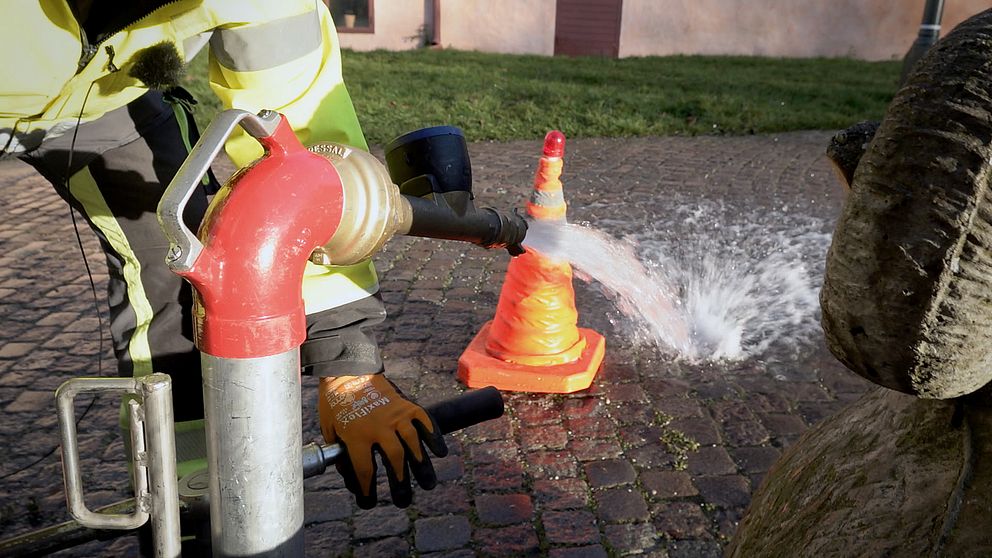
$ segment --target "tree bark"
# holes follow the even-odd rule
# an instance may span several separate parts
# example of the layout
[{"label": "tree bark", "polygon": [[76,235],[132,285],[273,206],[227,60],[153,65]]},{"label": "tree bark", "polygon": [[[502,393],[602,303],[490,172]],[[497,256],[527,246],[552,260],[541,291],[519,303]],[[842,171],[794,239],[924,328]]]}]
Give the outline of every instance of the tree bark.
[{"label": "tree bark", "polygon": [[992,510],[992,408],[971,400],[943,401],[924,400],[877,388],[810,430],[784,452],[757,489],[725,555],[729,558],[783,558],[790,557],[845,558],[854,556],[931,557],[992,556],[992,536],[989,531],[989,515]]},{"label": "tree bark", "polygon": [[854,174],[852,191],[841,216],[827,258],[824,286],[821,292],[822,324],[830,350],[847,367],[877,384],[925,398],[954,398],[977,390],[992,380],[992,193],[989,189],[992,158],[992,9],[963,22],[918,63],[912,76],[897,94]]}]

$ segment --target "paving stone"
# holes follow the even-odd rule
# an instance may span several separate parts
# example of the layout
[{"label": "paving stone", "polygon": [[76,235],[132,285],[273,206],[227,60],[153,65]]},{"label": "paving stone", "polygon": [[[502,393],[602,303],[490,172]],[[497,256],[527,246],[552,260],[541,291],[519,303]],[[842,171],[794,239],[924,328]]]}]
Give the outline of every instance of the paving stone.
[{"label": "paving stone", "polygon": [[575,437],[588,438],[616,438],[616,428],[612,421],[605,417],[584,417],[582,418],[571,418],[566,421],[566,425],[571,434]]},{"label": "paving stone", "polygon": [[648,507],[640,491],[635,488],[625,488],[621,487],[602,490],[594,492],[594,498],[597,504],[597,514],[600,519],[607,522],[632,521],[643,521],[649,518]]},{"label": "paving stone", "polygon": [[666,467],[671,467],[674,463],[674,456],[670,453],[665,445],[659,441],[654,443],[648,444],[638,447],[625,450],[624,453],[630,460],[633,465],[639,469],[648,469]]},{"label": "paving stone", "polygon": [[790,393],[795,397],[797,401],[827,401],[832,399],[825,389],[817,383],[811,382],[800,382],[790,385]]},{"label": "paving stone", "polygon": [[577,476],[579,471],[578,464],[574,456],[567,452],[561,451],[536,451],[525,454],[527,466],[527,472],[535,479],[556,479]]},{"label": "paving stone", "polygon": [[683,498],[697,495],[698,491],[692,482],[690,475],[683,471],[646,471],[639,474],[639,479],[652,498],[662,499]]},{"label": "paving stone", "polygon": [[459,550],[436,552],[421,554],[419,555],[423,558],[474,558],[478,555],[473,551],[468,549]]},{"label": "paving stone", "polygon": [[731,474],[737,472],[737,467],[731,459],[726,449],[722,447],[700,447],[697,451],[689,454],[687,462],[689,471],[695,475],[710,475]]},{"label": "paving stone", "polygon": [[794,415],[775,413],[761,414],[761,420],[772,436],[782,439],[793,440],[803,433],[808,428],[800,418]]},{"label": "paving stone", "polygon": [[750,501],[750,486],[745,477],[738,475],[728,475],[724,476],[702,476],[694,478],[693,482],[705,500],[709,503],[727,508],[743,508]]},{"label": "paving stone", "polygon": [[733,447],[759,445],[765,443],[769,440],[770,436],[767,430],[760,422],[756,420],[750,421],[745,421],[728,423],[723,425],[723,435],[729,445]]},{"label": "paving stone", "polygon": [[701,418],[690,418],[674,419],[667,427],[668,429],[683,433],[696,442],[703,445],[721,444],[722,442],[716,422],[707,417]]},{"label": "paving stone", "polygon": [[485,524],[494,525],[507,525],[530,521],[533,515],[533,507],[530,496],[523,494],[509,494],[505,495],[487,494],[481,494],[475,497],[475,507],[480,521]]},{"label": "paving stone", "polygon": [[608,554],[603,546],[595,545],[576,547],[554,548],[549,551],[549,558],[607,558]]},{"label": "paving stone", "polygon": [[353,554],[354,558],[404,558],[411,555],[411,549],[409,544],[405,539],[398,537],[387,538],[358,545],[353,550]]},{"label": "paving stone", "polygon": [[415,492],[414,505],[421,515],[430,516],[467,513],[470,509],[470,499],[467,487],[458,484],[447,483],[439,485],[432,490]]},{"label": "paving stone", "polygon": [[523,428],[560,423],[562,420],[563,408],[563,404],[559,401],[552,400],[545,397],[537,397],[514,402],[514,415],[520,423]]},{"label": "paving stone", "polygon": [[[689,395],[692,389],[693,384],[691,382],[675,378],[652,378],[641,383],[648,392],[656,396],[671,397],[684,397]],[[656,401],[660,399],[656,397]]]},{"label": "paving stone", "polygon": [[781,451],[773,447],[746,447],[742,448],[736,448],[729,450],[731,456],[741,470],[746,473],[750,473],[765,472],[777,461],[781,454]]},{"label": "paving stone", "polygon": [[327,491],[309,492],[305,493],[304,510],[305,524],[309,525],[346,519],[351,517],[354,498],[351,494],[345,491]]},{"label": "paving stone", "polygon": [[577,545],[599,543],[600,535],[595,515],[591,512],[582,510],[580,511],[563,511],[557,512],[549,511],[542,514],[541,519],[545,535],[551,544]]},{"label": "paving stone", "polygon": [[648,397],[641,385],[629,383],[631,384],[614,384],[603,389],[608,403],[638,402],[643,403],[648,401]]},{"label": "paving stone", "polygon": [[517,444],[510,440],[498,440],[469,445],[469,453],[473,462],[478,463],[490,463],[500,461],[517,460],[519,456],[519,448]]},{"label": "paving stone", "polygon": [[710,540],[683,540],[671,543],[668,548],[668,554],[669,558],[721,558],[723,554],[721,547],[717,542]]},{"label": "paving stone", "polygon": [[620,431],[621,437],[625,445],[629,447],[639,447],[648,444],[658,444],[666,431],[663,427],[655,425],[632,425],[623,427]]},{"label": "paving stone", "polygon": [[4,343],[0,348],[0,358],[15,358],[24,356],[30,353],[34,349],[36,345],[32,343]]},{"label": "paving stone", "polygon": [[354,536],[359,539],[379,538],[404,534],[408,529],[410,520],[405,510],[390,506],[378,506],[370,510],[360,510],[354,516]]},{"label": "paving stone", "polygon": [[717,534],[719,538],[729,541],[733,538],[739,526],[745,510],[741,507],[736,509],[717,509],[713,511],[714,519],[717,525]]},{"label": "paving stone", "polygon": [[440,458],[432,457],[431,460],[438,482],[442,482],[456,480],[462,478],[465,472],[463,458],[459,455],[455,454],[454,440],[449,440],[449,455],[444,458]]},{"label": "paving stone", "polygon": [[627,427],[653,424],[657,419],[657,412],[644,402],[626,402],[624,403],[615,404],[612,410],[612,415],[617,421],[622,429]]},{"label": "paving stone", "polygon": [[[610,356],[613,351],[607,351],[607,356],[597,376],[599,380],[606,381],[617,384],[636,382],[639,378],[639,373],[636,366],[625,362],[610,362]],[[614,401],[618,401],[620,399],[614,398],[610,398]]]},{"label": "paving stone", "polygon": [[564,402],[563,407],[564,414],[570,425],[576,419],[602,417],[608,416],[608,409],[604,402],[598,397],[582,397],[584,398],[571,399]]},{"label": "paving stone", "polygon": [[636,480],[636,473],[633,467],[627,461],[619,459],[607,459],[598,461],[592,461],[584,464],[584,469],[591,488],[599,488],[608,487],[631,483]]},{"label": "paving stone", "polygon": [[472,537],[472,529],[467,517],[463,515],[450,515],[446,516],[419,519],[415,521],[415,535],[416,547],[419,552],[426,552],[459,548],[465,546]]},{"label": "paving stone", "polygon": [[480,556],[507,557],[540,556],[539,540],[534,526],[530,522],[507,527],[495,528],[478,528],[474,537]]},{"label": "paving stone", "polygon": [[599,439],[580,439],[570,441],[567,446],[569,451],[580,461],[591,461],[606,458],[619,458],[623,453],[623,449],[619,443],[615,440]]},{"label": "paving stone", "polygon": [[698,503],[686,502],[664,502],[653,506],[652,511],[652,521],[659,533],[663,533],[668,537],[674,539],[694,539],[711,537],[710,533],[711,521],[706,517]]},{"label": "paving stone", "polygon": [[766,393],[762,392],[754,392],[749,398],[748,404],[756,413],[765,412],[779,412],[786,413],[791,412],[796,408],[797,403],[792,394],[775,392]]},{"label": "paving stone", "polygon": [[50,392],[34,391],[23,391],[14,399],[15,400],[4,408],[5,412],[14,413],[47,412],[52,412],[54,405],[54,394]]},{"label": "paving stone", "polygon": [[344,522],[328,522],[314,525],[306,528],[304,534],[306,545],[306,555],[314,557],[345,557],[351,553],[351,528]]},{"label": "paving stone", "polygon": [[541,508],[551,510],[560,510],[586,507],[588,502],[589,488],[585,481],[575,478],[564,478],[556,480],[535,480],[532,489],[536,501]]},{"label": "paving stone", "polygon": [[641,554],[644,550],[652,548],[657,544],[659,537],[652,525],[645,523],[638,523],[634,524],[608,525],[604,528],[605,537],[609,547],[618,555]]},{"label": "paving stone", "polygon": [[719,399],[736,396],[737,393],[733,385],[724,379],[720,378],[707,378],[693,383],[693,390],[697,397],[704,399]]},{"label": "paving stone", "polygon": [[674,418],[701,417],[703,413],[701,404],[697,400],[684,397],[665,397],[652,400],[652,406],[655,411]]},{"label": "paving stone", "polygon": [[520,438],[522,448],[526,450],[545,449],[564,449],[568,442],[568,432],[563,426],[556,424],[547,424],[547,425],[531,427],[524,427],[520,429]]},{"label": "paving stone", "polygon": [[503,491],[519,489],[523,487],[525,479],[523,465],[518,461],[497,461],[499,462],[483,463],[476,465],[472,472],[475,489],[485,491]]}]

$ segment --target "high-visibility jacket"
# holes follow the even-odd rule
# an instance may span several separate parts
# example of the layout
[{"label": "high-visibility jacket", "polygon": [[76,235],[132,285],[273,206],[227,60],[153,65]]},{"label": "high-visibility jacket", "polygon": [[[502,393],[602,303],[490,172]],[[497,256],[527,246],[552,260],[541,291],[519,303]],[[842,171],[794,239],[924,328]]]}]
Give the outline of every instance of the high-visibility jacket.
[{"label": "high-visibility jacket", "polygon": [[[9,0],[0,19],[0,32],[10,46],[0,53],[0,154],[17,155],[52,137],[70,132],[78,121],[87,122],[136,99],[149,89],[128,71],[144,49],[169,41],[187,61],[209,43],[209,84],[225,108],[237,108],[255,112],[268,108],[284,114],[304,144],[332,141],[368,149],[343,80],[335,27],[325,6],[318,0],[192,0],[119,2],[119,14],[120,25],[96,37],[87,37],[70,6],[72,0]],[[308,314],[363,298],[379,289],[374,269],[369,261],[345,267],[307,265],[305,295]],[[239,129],[226,144],[226,151],[238,168],[263,154],[259,144]]]}]

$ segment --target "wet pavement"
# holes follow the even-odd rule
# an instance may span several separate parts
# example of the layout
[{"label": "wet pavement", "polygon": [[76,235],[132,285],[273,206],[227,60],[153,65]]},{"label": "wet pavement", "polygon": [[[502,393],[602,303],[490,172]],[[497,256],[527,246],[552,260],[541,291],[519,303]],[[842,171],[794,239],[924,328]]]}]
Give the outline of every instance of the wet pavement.
[{"label": "wet pavement", "polygon": [[[449,437],[450,457],[434,460],[441,482],[433,492],[418,491],[412,506],[402,511],[384,503],[369,512],[357,509],[334,471],[306,481],[306,537],[310,556],[643,556],[719,557],[762,477],[782,451],[810,427],[868,389],[868,385],[835,362],[817,336],[786,350],[731,364],[688,364],[629,340],[617,326],[612,305],[597,289],[576,281],[579,322],[606,335],[606,360],[591,389],[570,395],[507,394],[506,416]],[[101,301],[95,302],[66,207],[26,164],[0,164],[0,360],[0,539],[66,520],[53,392],[62,381],[75,376],[112,375],[115,367],[96,312],[103,311],[106,271],[94,236],[83,230],[83,242]],[[569,140],[563,177],[571,222],[649,224],[663,222],[674,204],[719,203],[727,211],[772,216],[783,209],[817,219],[828,233],[841,207],[841,192],[822,154],[830,133],[806,132],[762,136]],[[399,238],[376,257],[389,317],[378,331],[389,377],[422,404],[445,399],[465,390],[455,377],[456,360],[483,323],[492,318],[509,256],[458,243]],[[125,499],[127,482],[117,430],[117,400],[102,396],[78,403],[80,451],[90,507]],[[530,190],[542,141],[471,144],[478,204],[504,208],[522,205]],[[89,543],[60,556],[135,556],[136,541],[130,536],[110,542]],[[304,439],[317,439],[314,380],[304,378]]]}]

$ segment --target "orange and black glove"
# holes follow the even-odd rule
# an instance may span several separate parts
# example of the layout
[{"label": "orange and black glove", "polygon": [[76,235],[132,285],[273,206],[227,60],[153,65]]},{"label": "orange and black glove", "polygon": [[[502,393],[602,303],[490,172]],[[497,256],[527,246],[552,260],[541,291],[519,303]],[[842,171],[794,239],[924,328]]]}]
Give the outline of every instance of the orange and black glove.
[{"label": "orange and black glove", "polygon": [[326,443],[338,443],[345,447],[346,454],[336,461],[336,468],[343,477],[346,486],[356,497],[357,504],[363,509],[373,509],[377,500],[375,479],[377,466],[373,453],[379,454],[386,469],[393,504],[403,509],[412,502],[411,471],[421,489],[431,490],[436,484],[436,476],[424,445],[439,457],[447,456],[447,448],[439,429],[423,408],[405,398],[399,390],[382,374],[360,376],[326,377],[320,379],[318,409],[322,433]]}]

